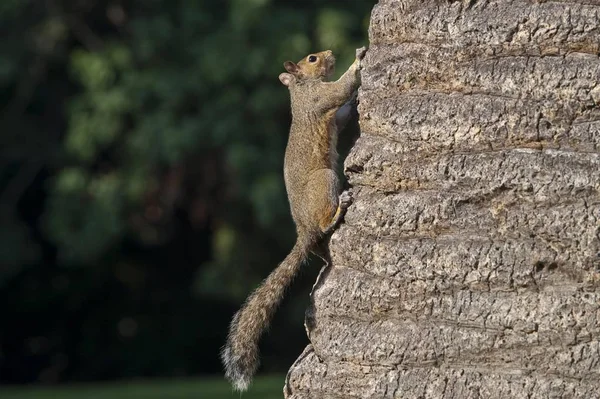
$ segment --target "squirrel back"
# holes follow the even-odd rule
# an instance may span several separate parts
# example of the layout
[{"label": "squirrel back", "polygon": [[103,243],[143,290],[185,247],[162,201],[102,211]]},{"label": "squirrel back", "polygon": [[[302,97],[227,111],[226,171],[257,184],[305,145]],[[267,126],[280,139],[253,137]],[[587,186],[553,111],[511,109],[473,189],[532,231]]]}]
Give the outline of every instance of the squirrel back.
[{"label": "squirrel back", "polygon": [[325,81],[334,72],[335,58],[330,50],[308,55],[297,63],[287,61],[283,64],[287,72],[280,74],[279,79],[290,90],[292,121],[284,162],[284,178],[292,215],[297,231],[297,241],[289,254],[283,261],[248,298],[232,320],[227,340],[221,354],[227,377],[236,389],[242,391],[246,390],[259,366],[259,339],[266,330],[288,287],[311,251],[320,240],[337,226],[351,202],[349,194],[339,196],[339,184],[335,168],[337,161],[337,126],[345,122],[336,119],[336,113],[358,88],[360,63],[367,49],[358,49],[356,60],[340,79],[334,82]]}]

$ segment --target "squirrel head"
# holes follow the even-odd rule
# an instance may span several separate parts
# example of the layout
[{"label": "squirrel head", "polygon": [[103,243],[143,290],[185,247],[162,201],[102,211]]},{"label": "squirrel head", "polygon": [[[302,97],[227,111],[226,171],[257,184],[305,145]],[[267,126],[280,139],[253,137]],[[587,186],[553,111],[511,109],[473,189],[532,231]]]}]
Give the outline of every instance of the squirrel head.
[{"label": "squirrel head", "polygon": [[310,54],[297,63],[290,61],[284,62],[284,67],[288,73],[283,73],[279,75],[279,79],[285,86],[289,86],[293,81],[300,80],[317,79],[322,80],[327,78],[333,74],[335,67],[335,58],[331,50],[327,50],[321,52]]}]

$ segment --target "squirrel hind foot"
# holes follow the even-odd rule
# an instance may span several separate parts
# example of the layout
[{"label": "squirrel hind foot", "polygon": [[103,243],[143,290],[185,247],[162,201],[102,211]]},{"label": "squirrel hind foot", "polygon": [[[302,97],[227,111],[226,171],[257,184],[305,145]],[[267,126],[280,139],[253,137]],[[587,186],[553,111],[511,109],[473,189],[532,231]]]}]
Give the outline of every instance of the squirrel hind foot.
[{"label": "squirrel hind foot", "polygon": [[351,192],[346,191],[341,193],[338,200],[338,204],[337,209],[329,225],[321,230],[325,236],[329,234],[341,223],[341,221],[345,215],[348,208],[353,202],[354,200]]},{"label": "squirrel hind foot", "polygon": [[345,209],[347,209],[353,203],[354,199],[352,193],[348,191],[345,191],[340,194],[339,199],[339,207]]},{"label": "squirrel hind foot", "polygon": [[255,367],[246,367],[241,356],[234,355],[231,346],[227,346],[222,350],[221,356],[225,369],[225,377],[232,383],[234,390],[242,392],[247,390],[251,382]]}]

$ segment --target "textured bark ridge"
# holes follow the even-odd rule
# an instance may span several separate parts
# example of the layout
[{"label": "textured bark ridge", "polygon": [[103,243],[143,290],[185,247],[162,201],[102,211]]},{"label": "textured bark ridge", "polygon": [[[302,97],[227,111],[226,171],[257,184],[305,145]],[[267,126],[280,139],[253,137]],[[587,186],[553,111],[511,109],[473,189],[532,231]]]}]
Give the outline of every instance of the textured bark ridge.
[{"label": "textured bark ridge", "polygon": [[361,136],[344,164],[356,200],[331,242],[333,266],[322,275],[313,292],[313,306],[305,320],[311,343],[291,368],[284,391],[287,398],[600,398],[600,0],[535,2],[522,0],[463,1],[382,0],[373,10],[370,28],[370,49],[366,56],[360,99]]}]

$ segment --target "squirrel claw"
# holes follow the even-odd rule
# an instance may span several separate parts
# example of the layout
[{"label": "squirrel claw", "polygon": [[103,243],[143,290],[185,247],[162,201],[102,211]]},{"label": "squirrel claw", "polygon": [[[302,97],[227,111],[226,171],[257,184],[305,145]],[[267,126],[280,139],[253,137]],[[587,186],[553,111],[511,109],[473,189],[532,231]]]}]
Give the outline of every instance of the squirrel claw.
[{"label": "squirrel claw", "polygon": [[339,199],[339,204],[340,208],[345,209],[346,209],[352,204],[354,200],[351,192],[347,191],[345,191],[340,194]]}]

